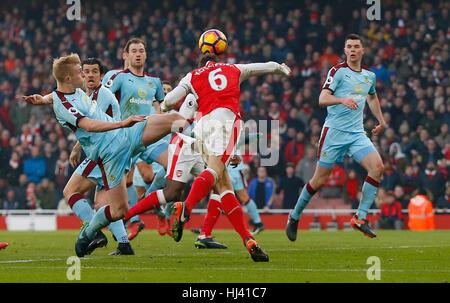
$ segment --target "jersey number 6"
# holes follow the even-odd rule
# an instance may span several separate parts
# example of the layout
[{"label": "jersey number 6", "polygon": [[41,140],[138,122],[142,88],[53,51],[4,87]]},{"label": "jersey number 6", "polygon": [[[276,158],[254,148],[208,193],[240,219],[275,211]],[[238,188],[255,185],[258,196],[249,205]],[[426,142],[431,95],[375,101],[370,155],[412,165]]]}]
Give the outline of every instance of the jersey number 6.
[{"label": "jersey number 6", "polygon": [[227,78],[222,74],[218,74],[223,70],[220,68],[209,73],[208,78],[209,83],[212,89],[216,91],[220,91],[224,90],[227,86]]}]

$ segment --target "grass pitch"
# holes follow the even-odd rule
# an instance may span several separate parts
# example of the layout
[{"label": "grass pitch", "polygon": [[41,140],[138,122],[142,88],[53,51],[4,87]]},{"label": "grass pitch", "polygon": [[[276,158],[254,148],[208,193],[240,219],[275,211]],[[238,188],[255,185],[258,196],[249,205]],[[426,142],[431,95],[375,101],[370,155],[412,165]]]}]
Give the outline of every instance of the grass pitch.
[{"label": "grass pitch", "polygon": [[[238,236],[232,231],[215,231],[216,239],[228,245],[228,250],[201,250],[194,248],[195,235],[186,230],[181,242],[176,243],[168,236],[159,236],[155,230],[149,230],[140,234],[132,243],[136,256],[106,256],[117,247],[108,232],[109,243],[107,248],[98,249],[90,256],[81,259],[81,282],[265,282],[375,282],[367,280],[367,269],[373,264],[367,264],[367,259],[371,256],[379,257],[381,262],[381,280],[376,282],[450,282],[450,231],[419,232],[399,231],[379,231],[376,239],[370,239],[355,231],[321,232],[311,232],[299,231],[299,236],[296,242],[290,242],[282,231],[263,231],[257,238],[261,246],[269,253],[270,263],[254,263],[245,249]],[[77,282],[67,280],[67,258],[74,255],[74,244],[78,232],[73,231],[67,232],[0,232],[0,240],[11,243],[9,247],[0,251],[0,282]]]}]

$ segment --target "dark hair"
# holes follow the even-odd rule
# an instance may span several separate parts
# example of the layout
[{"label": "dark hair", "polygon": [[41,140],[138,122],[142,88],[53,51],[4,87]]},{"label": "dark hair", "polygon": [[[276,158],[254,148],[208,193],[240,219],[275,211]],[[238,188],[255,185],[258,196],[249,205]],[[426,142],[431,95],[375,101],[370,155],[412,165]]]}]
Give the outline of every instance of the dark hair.
[{"label": "dark hair", "polygon": [[131,44],[143,44],[145,49],[146,47],[147,49],[147,45],[146,43],[143,39],[136,37],[135,37],[128,40],[125,46],[124,51],[128,53]]},{"label": "dark hair", "polygon": [[99,69],[101,75],[103,75],[105,71],[104,68],[104,67],[100,59],[96,58],[88,58],[84,60],[83,59],[81,66],[82,64],[82,68],[85,64],[88,65],[98,65]]},{"label": "dark hair", "polygon": [[203,54],[201,58],[199,63],[199,67],[201,67],[205,65],[208,61],[211,61],[218,62],[218,57],[214,54],[208,52],[208,53]]},{"label": "dark hair", "polygon": [[167,80],[163,80],[162,83],[163,84],[173,86],[171,82]]},{"label": "dark hair", "polygon": [[360,40],[361,43],[364,47],[364,42],[361,36],[357,34],[352,33],[352,34],[347,35],[345,39],[345,45],[347,41],[348,40]]}]

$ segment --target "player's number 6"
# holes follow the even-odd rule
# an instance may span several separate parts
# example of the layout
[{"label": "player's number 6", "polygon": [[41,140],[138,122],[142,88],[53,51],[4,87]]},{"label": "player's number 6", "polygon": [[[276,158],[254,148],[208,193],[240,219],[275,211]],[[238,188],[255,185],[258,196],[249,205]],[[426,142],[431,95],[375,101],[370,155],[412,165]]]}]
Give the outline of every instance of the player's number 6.
[{"label": "player's number 6", "polygon": [[220,91],[224,90],[227,86],[227,78],[222,74],[218,74],[223,70],[220,68],[211,72],[208,76],[208,80],[210,85],[212,89],[216,91]]}]

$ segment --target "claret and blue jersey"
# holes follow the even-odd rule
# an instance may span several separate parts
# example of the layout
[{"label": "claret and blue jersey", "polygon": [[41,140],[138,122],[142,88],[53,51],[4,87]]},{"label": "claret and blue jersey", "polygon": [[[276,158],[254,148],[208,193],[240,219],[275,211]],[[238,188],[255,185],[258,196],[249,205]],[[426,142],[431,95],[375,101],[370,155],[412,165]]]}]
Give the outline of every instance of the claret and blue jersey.
[{"label": "claret and blue jersey", "polygon": [[343,161],[345,155],[352,157],[359,162],[370,153],[376,150],[373,144],[365,133],[363,123],[363,117],[366,100],[368,95],[374,95],[376,92],[376,77],[373,72],[363,67],[360,72],[353,70],[345,63],[341,63],[331,68],[324,83],[323,88],[331,91],[335,97],[342,98],[353,98],[358,105],[357,109],[351,109],[342,104],[333,105],[327,107],[327,116],[324,124],[319,142],[318,153],[319,165],[328,168],[332,168],[334,163]]},{"label": "claret and blue jersey", "polygon": [[342,131],[351,132],[364,132],[363,123],[363,116],[366,99],[368,94],[372,95],[376,93],[376,77],[374,73],[366,68],[362,68],[361,71],[354,71],[345,63],[341,63],[331,68],[327,76],[323,89],[327,89],[331,91],[335,97],[342,98],[353,98],[358,105],[357,109],[353,110],[341,104],[330,106],[327,107],[327,116],[323,127],[335,128]]},{"label": "claret and blue jersey", "polygon": [[143,76],[137,76],[128,69],[120,71],[119,70],[115,73],[107,73],[101,82],[115,94],[120,106],[122,121],[132,115],[150,115],[155,114],[155,110],[153,106],[153,102],[162,102],[164,99],[164,92],[160,78],[152,77],[146,74]]}]

